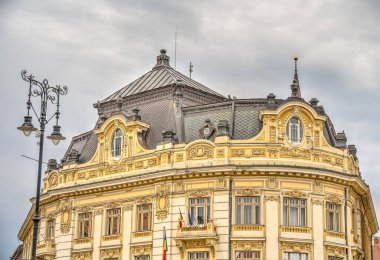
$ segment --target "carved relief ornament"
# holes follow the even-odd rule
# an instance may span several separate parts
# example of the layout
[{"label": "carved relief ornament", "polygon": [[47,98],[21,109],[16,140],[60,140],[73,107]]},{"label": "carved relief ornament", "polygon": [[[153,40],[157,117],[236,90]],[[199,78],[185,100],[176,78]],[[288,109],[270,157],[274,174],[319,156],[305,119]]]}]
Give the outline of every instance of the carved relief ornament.
[{"label": "carved relief ornament", "polygon": [[61,215],[61,222],[60,227],[61,233],[65,234],[69,232],[71,222],[72,214],[72,202],[61,202],[60,209],[59,207],[59,212]]},{"label": "carved relief ornament", "polygon": [[136,256],[140,256],[144,254],[151,254],[152,250],[152,245],[143,245],[139,246],[136,246],[132,247],[132,254]]},{"label": "carved relief ornament", "polygon": [[340,247],[327,245],[325,247],[325,251],[328,256],[344,257],[346,256],[346,249],[344,247]]},{"label": "carved relief ornament", "polygon": [[101,257],[104,258],[113,258],[120,257],[121,255],[121,248],[111,248],[109,249],[105,249],[101,250]]},{"label": "carved relief ornament", "polygon": [[199,145],[192,147],[188,152],[188,158],[191,159],[200,159],[209,158],[213,158],[213,154],[214,150],[213,147],[204,145]]},{"label": "carved relief ornament", "polygon": [[343,202],[342,198],[341,198],[336,195],[328,195],[326,199],[327,201],[337,204],[341,204]]},{"label": "carved relief ornament", "polygon": [[282,241],[280,245],[280,249],[283,251],[298,252],[303,252],[310,253],[312,249],[312,245],[310,243],[294,242],[288,242]]},{"label": "carved relief ornament", "polygon": [[199,190],[197,191],[189,192],[188,195],[188,197],[204,197],[209,196],[211,195],[211,191],[209,190]]},{"label": "carved relief ornament", "polygon": [[123,205],[124,212],[125,211],[131,211],[132,210],[134,205],[131,203],[129,204],[127,204]]},{"label": "carved relief ornament", "polygon": [[233,248],[236,250],[262,250],[264,247],[264,242],[262,241],[233,241]]},{"label": "carved relief ornament", "polygon": [[315,205],[323,206],[324,205],[324,201],[322,200],[313,198],[312,200],[312,204]]},{"label": "carved relief ornament", "polygon": [[90,251],[73,252],[72,255],[73,259],[76,260],[81,260],[92,259],[92,250],[88,250]]},{"label": "carved relief ornament", "polygon": [[117,202],[113,202],[109,203],[106,207],[108,209],[112,209],[121,207],[121,204]]},{"label": "carved relief ornament", "polygon": [[169,213],[170,203],[170,197],[169,199],[170,191],[169,186],[163,185],[162,185],[157,188],[156,199],[156,211],[157,219],[160,220],[165,220],[167,217]]},{"label": "carved relief ornament", "polygon": [[238,190],[234,193],[238,196],[255,196],[260,195],[260,191],[252,189],[245,189],[241,190]]},{"label": "carved relief ornament", "polygon": [[266,202],[267,201],[274,201],[279,202],[280,198],[278,195],[266,195],[264,197]]},{"label": "carved relief ornament", "polygon": [[299,198],[305,198],[306,196],[307,195],[303,193],[298,191],[290,191],[288,192],[284,192],[284,195],[288,197]]}]

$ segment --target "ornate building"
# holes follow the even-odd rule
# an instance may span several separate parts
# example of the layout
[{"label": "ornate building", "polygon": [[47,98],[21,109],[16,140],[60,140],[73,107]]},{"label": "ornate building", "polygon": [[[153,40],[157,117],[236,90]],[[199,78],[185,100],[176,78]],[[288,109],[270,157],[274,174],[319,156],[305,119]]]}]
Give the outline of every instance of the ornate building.
[{"label": "ornate building", "polygon": [[[99,118],[93,130],[74,137],[60,164],[51,159],[43,180],[42,206],[37,253],[39,259],[71,259],[138,260],[162,259],[165,232],[167,239],[167,259],[174,259],[299,260],[370,260],[372,235],[377,232],[378,226],[369,187],[361,177],[355,145],[347,145],[345,133],[336,133],[332,123],[316,98],[307,102],[302,98],[296,66],[289,99],[278,99],[272,94],[260,99],[235,99],[227,98],[176,71],[170,67],[166,50],[162,50],[152,70],[95,105]],[[23,258],[28,260],[30,253],[33,206],[18,235],[23,242]]]}]

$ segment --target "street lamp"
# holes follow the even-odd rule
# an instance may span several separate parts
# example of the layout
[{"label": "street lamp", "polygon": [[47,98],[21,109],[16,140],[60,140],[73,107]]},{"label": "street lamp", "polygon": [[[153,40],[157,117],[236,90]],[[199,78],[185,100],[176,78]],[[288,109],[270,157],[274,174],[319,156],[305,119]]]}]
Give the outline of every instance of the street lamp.
[{"label": "street lamp", "polygon": [[[47,78],[40,82],[35,80],[33,75],[26,75],[27,71],[23,69],[21,76],[23,80],[29,82],[29,88],[27,106],[27,114],[24,118],[23,124],[19,127],[16,128],[22,131],[27,137],[34,131],[38,130],[32,123],[32,117],[30,113],[31,108],[40,124],[39,160],[38,158],[38,173],[36,197],[35,208],[35,214],[33,218],[34,225],[33,228],[32,253],[32,260],[36,260],[36,249],[38,229],[38,225],[40,220],[39,215],[40,192],[41,188],[41,182],[42,160],[43,155],[44,133],[46,125],[55,115],[56,123],[53,127],[53,131],[51,135],[46,138],[50,139],[56,146],[60,141],[65,139],[60,132],[60,127],[58,123],[60,112],[59,113],[60,101],[60,96],[67,94],[68,90],[66,86],[62,87],[58,85],[54,87],[49,86]],[[31,101],[31,97],[40,97],[40,115],[38,116],[37,112]],[[47,107],[49,102],[52,104],[56,105],[56,112],[48,119],[46,118],[47,114]]]}]

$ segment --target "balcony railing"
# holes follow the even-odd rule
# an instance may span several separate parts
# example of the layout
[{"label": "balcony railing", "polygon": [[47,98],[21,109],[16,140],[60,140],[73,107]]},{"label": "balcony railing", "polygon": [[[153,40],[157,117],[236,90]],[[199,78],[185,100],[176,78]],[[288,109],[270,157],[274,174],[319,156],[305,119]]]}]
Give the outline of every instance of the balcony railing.
[{"label": "balcony railing", "polygon": [[233,227],[233,231],[262,231],[264,230],[264,226],[260,225],[234,225]]},{"label": "balcony railing", "polygon": [[102,237],[102,241],[106,242],[105,241],[121,240],[121,234],[117,234],[115,235],[107,235]]},{"label": "balcony railing", "polygon": [[325,236],[327,236],[341,239],[345,239],[345,233],[340,232],[332,231],[325,230]]},{"label": "balcony railing", "polygon": [[55,245],[54,241],[50,240],[49,240],[42,244],[38,244],[37,247],[37,254],[38,256],[47,255],[54,255],[55,253]]},{"label": "balcony railing", "polygon": [[74,244],[79,244],[92,243],[92,238],[90,237],[86,238],[80,238],[74,239]]},{"label": "balcony railing", "polygon": [[135,238],[150,237],[152,237],[153,232],[150,230],[148,231],[141,231],[133,232],[132,237]]},{"label": "balcony railing", "polygon": [[281,226],[281,232],[284,232],[297,233],[310,234],[311,232],[311,227],[307,227],[293,226]]}]

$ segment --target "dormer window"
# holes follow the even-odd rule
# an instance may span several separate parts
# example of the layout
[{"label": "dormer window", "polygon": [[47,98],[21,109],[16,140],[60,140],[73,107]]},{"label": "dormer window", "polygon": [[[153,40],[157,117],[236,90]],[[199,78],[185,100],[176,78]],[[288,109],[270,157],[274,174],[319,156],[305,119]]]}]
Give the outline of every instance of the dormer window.
[{"label": "dormer window", "polygon": [[117,129],[114,133],[113,135],[111,148],[112,152],[112,157],[114,160],[118,160],[121,157],[123,148],[123,132],[119,129]]},{"label": "dormer window", "polygon": [[297,117],[293,117],[288,121],[287,130],[287,137],[291,144],[296,145],[300,144],[302,140],[303,132],[302,124],[300,119]]}]

